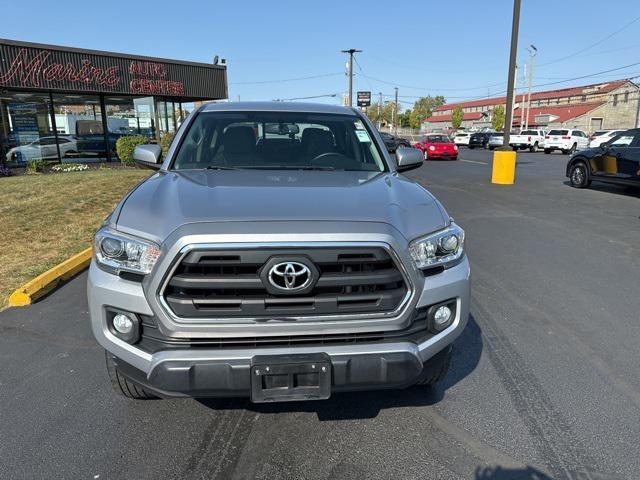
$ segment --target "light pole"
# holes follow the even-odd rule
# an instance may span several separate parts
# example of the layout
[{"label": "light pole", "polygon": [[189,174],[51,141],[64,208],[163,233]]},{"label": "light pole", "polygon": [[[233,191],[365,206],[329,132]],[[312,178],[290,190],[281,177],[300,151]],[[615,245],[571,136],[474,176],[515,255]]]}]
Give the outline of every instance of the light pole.
[{"label": "light pole", "polygon": [[507,89],[507,103],[504,133],[504,139],[503,143],[505,146],[509,146],[510,135],[510,131],[512,127],[512,122],[513,118],[512,114],[514,98],[514,84],[518,37],[519,23],[521,0],[514,0],[510,52]]},{"label": "light pole", "polygon": [[532,43],[528,49],[530,55],[529,68],[528,89],[527,104],[527,108],[525,120],[525,129],[528,129],[529,123],[528,125],[530,110],[531,98],[531,94],[533,78],[533,74],[536,54],[537,54],[537,49]]},{"label": "light pole", "polygon": [[352,107],[352,97],[353,87],[352,89],[353,81],[352,83],[353,75],[353,54],[362,52],[361,50],[353,49],[349,49],[347,50],[343,50],[340,52],[349,54],[348,69],[348,96],[347,105]]},{"label": "light pole", "polygon": [[378,112],[378,130],[380,130],[382,125],[382,120],[381,116],[382,112],[382,92],[379,92]]},{"label": "light pole", "polygon": [[395,89],[395,95],[394,116],[394,120],[393,124],[394,130],[394,135],[397,135],[398,112],[398,87],[394,87]]}]

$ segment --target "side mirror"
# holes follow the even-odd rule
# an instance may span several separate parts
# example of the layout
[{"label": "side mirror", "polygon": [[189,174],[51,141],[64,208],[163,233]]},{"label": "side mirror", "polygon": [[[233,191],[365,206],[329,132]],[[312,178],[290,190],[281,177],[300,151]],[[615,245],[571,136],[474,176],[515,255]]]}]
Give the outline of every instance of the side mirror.
[{"label": "side mirror", "polygon": [[160,168],[162,152],[162,149],[160,145],[152,144],[137,145],[134,150],[133,157],[134,161],[140,165],[149,168],[157,170]]},{"label": "side mirror", "polygon": [[422,165],[423,161],[423,155],[421,151],[413,148],[399,147],[396,151],[396,157],[397,171],[402,172],[418,168]]}]

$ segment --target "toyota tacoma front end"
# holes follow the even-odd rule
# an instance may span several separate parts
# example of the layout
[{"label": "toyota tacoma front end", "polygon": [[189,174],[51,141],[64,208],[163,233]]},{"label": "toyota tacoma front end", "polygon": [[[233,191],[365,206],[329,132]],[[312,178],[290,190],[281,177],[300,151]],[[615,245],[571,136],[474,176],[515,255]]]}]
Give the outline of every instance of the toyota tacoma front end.
[{"label": "toyota tacoma front end", "polygon": [[[466,325],[469,309],[469,265],[464,250],[464,232],[430,193],[399,173],[422,164],[420,151],[400,148],[394,161],[388,154],[378,133],[358,110],[332,106],[272,103],[204,105],[184,122],[158,172],[127,194],[97,233],[87,286],[94,337],[106,350],[107,368],[116,389],[130,398],[185,396],[246,396],[257,402],[322,399],[340,391],[406,387],[415,384],[434,384],[447,373],[452,343]],[[159,148],[147,146],[135,151],[139,161],[160,162]]]}]

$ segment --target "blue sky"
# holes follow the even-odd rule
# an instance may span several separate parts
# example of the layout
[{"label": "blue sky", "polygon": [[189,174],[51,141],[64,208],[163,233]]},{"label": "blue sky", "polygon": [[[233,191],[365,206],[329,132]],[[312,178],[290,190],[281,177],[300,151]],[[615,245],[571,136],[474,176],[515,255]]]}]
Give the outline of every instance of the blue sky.
[{"label": "blue sky", "polygon": [[[410,107],[414,96],[443,94],[449,101],[499,94],[505,91],[512,7],[512,0],[405,1],[388,2],[356,1],[180,1],[157,0],[153,2],[111,0],[95,4],[85,1],[50,2],[29,0],[5,6],[0,37],[12,39],[197,61],[210,62],[215,54],[227,59],[230,99],[269,100],[335,94],[339,95],[314,100],[337,104],[346,88],[345,65],[346,57],[340,50],[353,47],[361,50],[355,70],[354,90],[368,90],[392,96],[394,85],[398,85],[403,107]],[[539,50],[534,84],[549,83],[640,62],[640,19],[596,46],[591,46],[640,16],[640,2],[632,0],[595,1],[523,0],[519,41],[519,64],[525,63],[528,53],[524,48],[533,42]],[[640,74],[640,64],[596,77],[544,87],[545,89],[590,83]],[[283,81],[302,77],[318,77],[304,80]],[[548,22],[551,17],[560,21]]]}]

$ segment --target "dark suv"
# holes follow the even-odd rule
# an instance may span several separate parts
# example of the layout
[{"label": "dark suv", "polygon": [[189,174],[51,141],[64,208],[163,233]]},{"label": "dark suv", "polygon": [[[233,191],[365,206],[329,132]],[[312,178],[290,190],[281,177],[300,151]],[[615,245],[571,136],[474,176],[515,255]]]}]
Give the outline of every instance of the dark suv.
[{"label": "dark suv", "polygon": [[640,129],[632,129],[620,133],[609,141],[597,147],[581,150],[573,154],[568,161],[566,172],[572,186],[578,188],[586,188],[594,181],[599,181],[640,187]]},{"label": "dark suv", "polygon": [[471,135],[469,142],[468,148],[472,149],[476,147],[487,148],[488,141],[493,132],[476,132]]},{"label": "dark suv", "polygon": [[380,132],[380,136],[381,136],[383,140],[388,152],[393,153],[399,148],[402,147],[411,148],[411,144],[410,144],[409,140],[399,137],[394,136],[389,133]]}]

